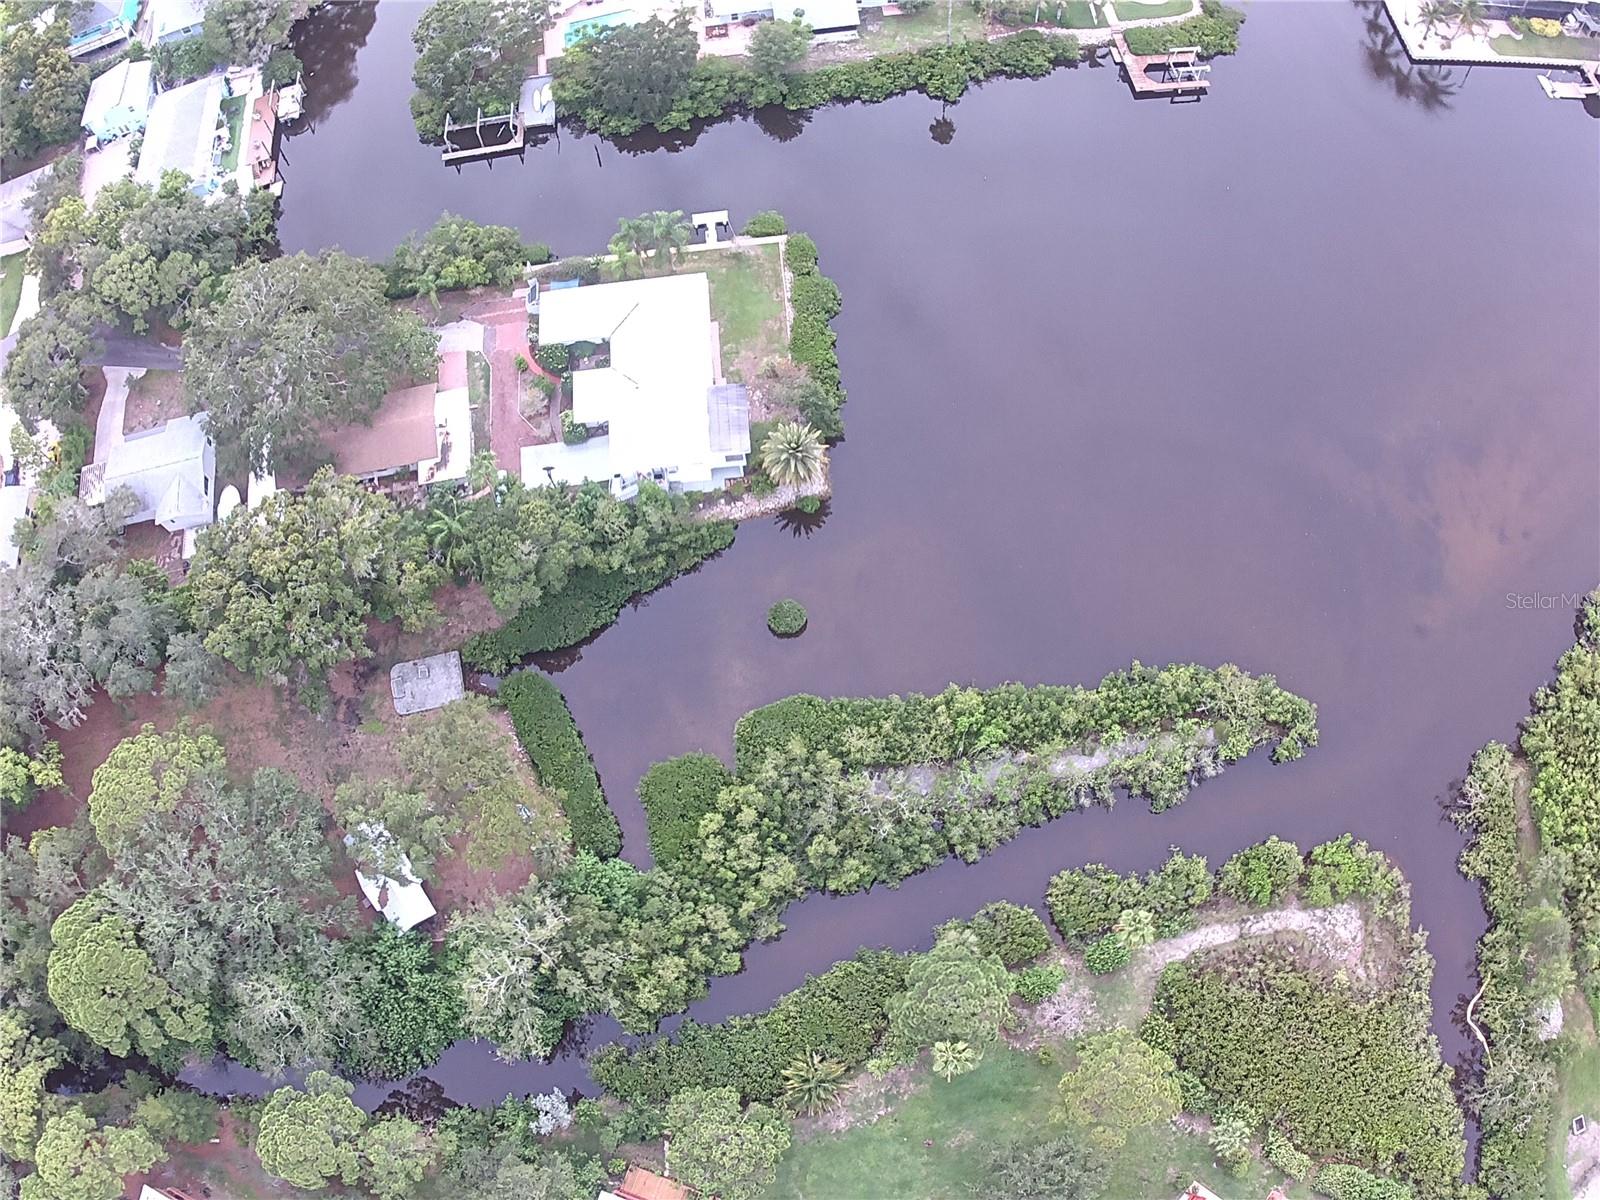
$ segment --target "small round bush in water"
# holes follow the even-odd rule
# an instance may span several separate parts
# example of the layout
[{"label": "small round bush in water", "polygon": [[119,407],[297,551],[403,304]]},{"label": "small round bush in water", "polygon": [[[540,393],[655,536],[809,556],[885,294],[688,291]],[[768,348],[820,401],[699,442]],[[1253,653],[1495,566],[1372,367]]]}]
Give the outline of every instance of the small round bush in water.
[{"label": "small round bush in water", "polygon": [[805,628],[808,618],[806,611],[802,605],[791,599],[785,599],[774,604],[768,609],[767,622],[770,631],[778,636],[785,637],[795,636]]},{"label": "small round bush in water", "polygon": [[745,236],[754,237],[766,237],[784,234],[787,230],[785,218],[779,212],[768,210],[753,215],[745,224],[742,231]]},{"label": "small round bush in water", "polygon": [[1109,974],[1126,965],[1130,956],[1127,946],[1114,935],[1108,934],[1090,945],[1085,952],[1085,964],[1093,974]]}]

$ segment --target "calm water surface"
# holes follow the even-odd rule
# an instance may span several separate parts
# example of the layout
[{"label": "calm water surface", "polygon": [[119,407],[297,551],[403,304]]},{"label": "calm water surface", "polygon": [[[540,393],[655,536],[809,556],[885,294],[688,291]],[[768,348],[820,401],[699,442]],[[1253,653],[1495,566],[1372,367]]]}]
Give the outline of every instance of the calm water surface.
[{"label": "calm water surface", "polygon": [[[1246,764],[1158,818],[1129,803],[1031,831],[972,868],[956,863],[865,897],[809,899],[790,908],[783,938],[751,949],[744,974],[718,981],[694,1014],[709,1019],[759,1007],[863,943],[924,947],[934,923],[1000,897],[1037,904],[1052,872],[1098,859],[1124,869],[1153,867],[1173,844],[1220,858],[1272,832],[1308,845],[1350,829],[1393,856],[1415,886],[1415,917],[1430,931],[1438,1032],[1452,1060],[1466,1048],[1458,1019],[1484,914],[1454,867],[1461,841],[1440,811],[1476,746],[1509,737],[1573,631],[1571,605],[1514,608],[1506,594],[1579,594],[1600,580],[1600,291],[1600,125],[1575,104],[1548,102],[1529,73],[1501,68],[1426,80],[1384,50],[1393,33],[1364,9],[1338,3],[1251,5],[1242,54],[1215,67],[1213,95],[1193,106],[1134,102],[1109,67],[989,84],[947,109],[922,97],[712,126],[667,148],[632,148],[567,135],[516,160],[454,172],[414,139],[407,106],[416,4],[338,9],[314,21],[306,45],[314,126],[287,140],[284,244],[380,256],[446,211],[517,227],[569,254],[602,247],[619,216],[649,209],[780,209],[816,239],[847,304],[836,324],[849,402],[830,515],[811,531],[752,524],[721,558],[651,598],[564,665],[559,676],[638,860],[647,853],[633,786],[650,762],[693,749],[729,754],[733,721],[748,709],[796,691],[866,695],[1005,681],[1089,682],[1131,660],[1233,662],[1277,677],[1321,705],[1323,744],[1297,765]],[[549,1066],[505,1067],[464,1043],[430,1074],[451,1098],[474,1103],[584,1079],[577,1051]],[[767,635],[764,609],[782,595],[805,602],[811,627],[793,642]]]}]

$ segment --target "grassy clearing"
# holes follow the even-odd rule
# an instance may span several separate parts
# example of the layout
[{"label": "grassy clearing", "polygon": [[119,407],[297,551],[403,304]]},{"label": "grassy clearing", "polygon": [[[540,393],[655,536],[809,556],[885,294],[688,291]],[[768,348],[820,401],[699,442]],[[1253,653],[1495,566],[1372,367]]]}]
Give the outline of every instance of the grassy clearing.
[{"label": "grassy clearing", "polygon": [[475,449],[488,449],[491,444],[490,364],[486,356],[478,351],[466,351],[467,383],[469,406],[471,414],[473,445]]},{"label": "grassy clearing", "polygon": [[245,96],[234,96],[223,100],[221,106],[222,111],[227,120],[227,125],[230,138],[230,147],[224,154],[221,161],[221,166],[224,171],[231,172],[237,169],[244,132],[244,123],[246,100]]},{"label": "grassy clearing", "polygon": [[[1057,1125],[1058,1086],[1066,1056],[1058,1049],[1047,1063],[1038,1055],[1000,1046],[990,1051],[975,1071],[947,1082],[930,1076],[925,1065],[918,1070],[915,1090],[878,1121],[837,1134],[801,1134],[780,1165],[777,1180],[766,1194],[769,1200],[863,1200],[892,1193],[927,1200],[967,1200],[984,1192],[986,1152],[1012,1139],[1046,1139],[1066,1129]],[[1176,1194],[1193,1179],[1226,1185],[1232,1195],[1264,1195],[1283,1178],[1258,1161],[1243,1180],[1233,1180],[1218,1165],[1203,1133],[1167,1126],[1132,1140],[1112,1161],[1113,1195],[1150,1196]],[[1295,1187],[1287,1193],[1295,1200],[1311,1195],[1309,1188]]]},{"label": "grassy clearing", "polygon": [[9,330],[19,305],[23,281],[26,271],[27,251],[23,251],[0,258],[0,336],[4,336]]},{"label": "grassy clearing", "polygon": [[1600,61],[1600,40],[1562,35],[1552,38],[1526,34],[1519,38],[1505,33],[1490,39],[1491,48],[1499,55],[1517,57],[1537,57],[1560,58],[1585,61]]},{"label": "grassy clearing", "polygon": [[1171,17],[1183,15],[1189,12],[1193,6],[1190,0],[1160,0],[1160,2],[1139,2],[1139,0],[1115,0],[1113,7],[1117,20],[1126,21]]},{"label": "grassy clearing", "polygon": [[1564,1034],[1573,1044],[1573,1051],[1558,1069],[1559,1090],[1553,1113],[1546,1163],[1546,1195],[1554,1200],[1565,1200],[1573,1194],[1567,1172],[1566,1152],[1569,1127],[1574,1117],[1582,1113],[1592,1125],[1600,1121],[1600,1045],[1592,1012],[1579,993],[1574,990],[1565,1003]]},{"label": "grassy clearing", "polygon": [[762,362],[788,355],[784,335],[783,289],[778,244],[769,244],[745,250],[712,251],[684,256],[683,270],[704,270],[709,277],[712,315],[719,324],[723,370],[729,380],[748,381]]},{"label": "grassy clearing", "polygon": [[950,39],[956,41],[981,38],[985,35],[985,18],[966,2],[949,5],[935,4],[919,13],[874,18],[878,28],[868,28],[871,23],[864,20],[858,45],[871,55],[907,51],[944,43],[947,36],[947,21]]}]

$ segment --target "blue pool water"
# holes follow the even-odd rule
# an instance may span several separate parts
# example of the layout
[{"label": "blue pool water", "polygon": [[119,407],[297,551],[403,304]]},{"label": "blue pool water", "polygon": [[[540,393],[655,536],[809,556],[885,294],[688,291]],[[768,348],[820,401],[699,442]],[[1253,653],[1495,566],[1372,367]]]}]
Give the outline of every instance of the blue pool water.
[{"label": "blue pool water", "polygon": [[568,28],[564,36],[565,46],[570,47],[585,37],[591,34],[616,25],[630,23],[633,15],[625,10],[600,15],[572,25]]}]

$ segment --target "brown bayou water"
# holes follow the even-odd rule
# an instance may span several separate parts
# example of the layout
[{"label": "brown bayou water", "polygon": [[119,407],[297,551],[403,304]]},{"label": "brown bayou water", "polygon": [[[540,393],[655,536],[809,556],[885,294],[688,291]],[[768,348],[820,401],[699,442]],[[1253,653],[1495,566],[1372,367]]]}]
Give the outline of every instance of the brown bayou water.
[{"label": "brown bayou water", "polygon": [[[1052,872],[1092,860],[1148,869],[1177,844],[1215,859],[1273,832],[1306,845],[1351,830],[1397,859],[1439,963],[1432,994],[1447,1060],[1465,1053],[1459,1015],[1484,914],[1454,866],[1461,840],[1440,812],[1476,746],[1509,737],[1573,631],[1572,598],[1600,581],[1600,168],[1600,126],[1579,105],[1546,101],[1531,73],[1503,68],[1431,76],[1408,68],[1380,11],[1343,4],[1252,4],[1241,55],[1216,65],[1213,94],[1197,105],[1134,101],[1109,67],[989,84],[947,109],[922,97],[710,126],[667,145],[628,148],[571,136],[490,167],[451,171],[413,137],[407,104],[416,5],[327,9],[305,27],[312,127],[286,141],[285,247],[381,254],[446,211],[513,226],[570,254],[603,246],[618,216],[651,209],[778,209],[815,238],[846,303],[836,325],[850,401],[828,517],[806,531],[771,521],[743,528],[731,550],[622,617],[558,673],[638,860],[646,854],[634,784],[652,761],[697,748],[727,755],[738,715],[786,693],[876,694],[1005,681],[1089,682],[1131,660],[1233,662],[1277,677],[1321,706],[1322,745],[1296,765],[1244,764],[1160,817],[1129,803],[1030,831],[973,867],[951,863],[893,889],[793,905],[781,939],[750,949],[743,974],[719,980],[693,1012],[707,1020],[757,1008],[862,944],[925,946],[935,923],[1000,897],[1037,904]],[[584,1081],[580,1039],[555,1063],[506,1066],[464,1043],[430,1073],[449,1097],[469,1103]],[[764,609],[783,595],[808,606],[810,630],[795,641],[768,636]]]}]

